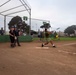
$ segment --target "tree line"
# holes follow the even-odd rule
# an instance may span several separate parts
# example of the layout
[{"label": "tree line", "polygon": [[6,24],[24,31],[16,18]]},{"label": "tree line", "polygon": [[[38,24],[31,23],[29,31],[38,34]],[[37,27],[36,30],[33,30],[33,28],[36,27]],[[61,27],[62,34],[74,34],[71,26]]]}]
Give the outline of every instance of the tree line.
[{"label": "tree line", "polygon": [[75,37],[76,33],[76,25],[70,25],[72,26],[68,26],[64,31],[65,34],[68,34],[68,36],[71,36],[69,35],[74,34]]},{"label": "tree line", "polygon": [[[8,24],[9,29],[11,26],[16,26],[16,27],[24,32],[26,32],[28,35],[29,33],[30,26],[26,23],[25,22],[25,21],[27,18],[26,16],[26,19],[24,17],[24,20],[21,20],[23,19],[19,16],[16,16],[12,18]],[[70,36],[72,34],[76,35],[76,25],[70,25],[72,26],[68,26],[64,31],[64,33],[69,35]],[[42,28],[47,28],[47,29],[51,27],[50,23],[44,22],[42,23],[44,24],[39,27]],[[37,33],[35,31],[31,30],[32,32]]]}]

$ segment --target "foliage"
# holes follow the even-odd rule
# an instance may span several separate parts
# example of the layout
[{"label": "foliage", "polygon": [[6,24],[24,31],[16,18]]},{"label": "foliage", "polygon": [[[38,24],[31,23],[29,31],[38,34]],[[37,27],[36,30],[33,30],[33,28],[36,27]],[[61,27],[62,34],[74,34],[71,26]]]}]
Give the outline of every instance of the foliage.
[{"label": "foliage", "polygon": [[[54,37],[50,38],[55,41],[76,41],[76,37],[71,38],[73,37],[60,37],[60,39],[55,39]],[[37,38],[33,38],[33,41],[38,40],[40,39]]]},{"label": "foliage", "polygon": [[22,21],[21,17],[17,16],[15,16],[15,18],[14,16],[8,24],[9,28],[15,25],[18,27],[18,25],[22,23]]},{"label": "foliage", "polygon": [[44,21],[42,26],[39,27],[42,28],[47,28],[47,29],[51,27],[49,23],[45,22]]},{"label": "foliage", "polygon": [[76,25],[74,25],[67,27],[64,31],[64,33],[68,33],[68,35],[73,34],[75,34],[75,31],[73,30],[76,30]]},{"label": "foliage", "polygon": [[13,26],[16,27],[18,28],[16,29],[19,29],[25,33],[25,31],[28,35],[30,27],[30,26],[25,23],[25,20],[24,22],[20,16],[16,16],[12,18],[8,25],[9,27],[9,28]]},{"label": "foliage", "polygon": [[54,34],[54,38],[56,38],[57,32],[55,30]]}]

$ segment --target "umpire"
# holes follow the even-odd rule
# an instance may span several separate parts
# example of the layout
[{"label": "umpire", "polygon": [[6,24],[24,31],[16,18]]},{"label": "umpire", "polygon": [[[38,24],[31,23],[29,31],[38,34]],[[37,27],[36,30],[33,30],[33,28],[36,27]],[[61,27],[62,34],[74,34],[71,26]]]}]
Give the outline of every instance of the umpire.
[{"label": "umpire", "polygon": [[15,40],[14,44],[16,47],[16,42],[18,46],[21,46],[19,42],[19,31],[15,26],[14,30],[15,36]]}]

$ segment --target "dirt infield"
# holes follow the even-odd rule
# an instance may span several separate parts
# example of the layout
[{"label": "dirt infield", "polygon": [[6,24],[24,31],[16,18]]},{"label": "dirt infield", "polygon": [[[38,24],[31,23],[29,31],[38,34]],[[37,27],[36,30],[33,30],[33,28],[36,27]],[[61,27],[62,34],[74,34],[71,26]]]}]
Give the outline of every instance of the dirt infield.
[{"label": "dirt infield", "polygon": [[42,48],[41,46],[41,42],[33,42],[25,43],[21,43],[21,47],[16,46],[15,48],[10,48],[10,43],[0,43],[0,75],[76,75],[76,41],[63,41],[59,42],[61,41],[56,41],[55,43],[57,47],[55,48],[52,47],[51,44],[49,44],[45,47]]}]

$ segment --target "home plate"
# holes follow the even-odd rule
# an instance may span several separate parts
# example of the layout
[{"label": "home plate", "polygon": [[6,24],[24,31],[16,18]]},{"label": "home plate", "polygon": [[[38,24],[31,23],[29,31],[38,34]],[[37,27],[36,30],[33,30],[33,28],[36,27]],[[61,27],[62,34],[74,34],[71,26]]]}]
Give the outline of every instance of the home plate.
[{"label": "home plate", "polygon": [[49,49],[49,47],[36,47],[36,49]]}]

